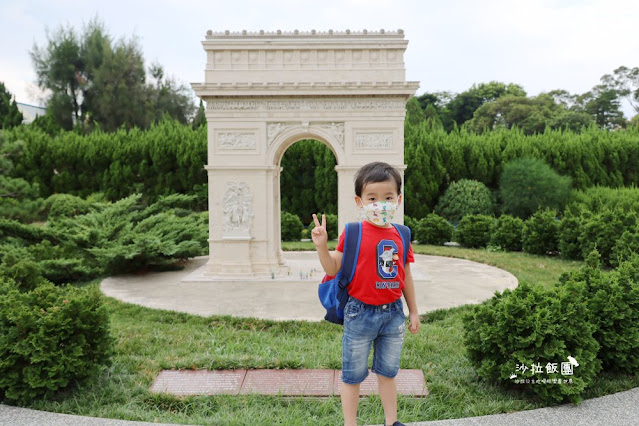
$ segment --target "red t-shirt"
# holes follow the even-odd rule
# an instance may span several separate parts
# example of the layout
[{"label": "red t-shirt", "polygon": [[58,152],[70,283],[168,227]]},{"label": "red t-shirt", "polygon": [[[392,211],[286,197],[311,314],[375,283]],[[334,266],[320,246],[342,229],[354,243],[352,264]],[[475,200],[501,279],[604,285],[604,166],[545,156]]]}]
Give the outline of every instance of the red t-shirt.
[{"label": "red t-shirt", "polygon": [[[404,253],[402,239],[395,227],[387,228],[381,228],[363,220],[360,248],[355,274],[348,288],[349,295],[367,304],[376,305],[391,303],[400,298],[404,287],[405,271],[403,260]],[[336,251],[344,252],[344,232],[341,233]],[[409,242],[407,262],[414,262],[412,247]]]}]

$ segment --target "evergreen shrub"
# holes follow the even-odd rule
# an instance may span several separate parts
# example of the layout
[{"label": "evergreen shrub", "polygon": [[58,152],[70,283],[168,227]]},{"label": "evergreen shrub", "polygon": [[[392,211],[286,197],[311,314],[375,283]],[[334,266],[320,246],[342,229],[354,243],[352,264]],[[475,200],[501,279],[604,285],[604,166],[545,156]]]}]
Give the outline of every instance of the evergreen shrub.
[{"label": "evergreen shrub", "polygon": [[415,234],[416,234],[416,230],[419,220],[416,219],[407,215],[404,215],[404,225],[410,228],[411,232],[411,236],[414,241],[416,239]]},{"label": "evergreen shrub", "polygon": [[[627,229],[635,228],[637,222],[638,214],[634,211],[630,211],[626,212],[620,208],[608,209],[610,208],[602,208],[598,213],[590,215],[583,221],[579,238],[581,249],[582,258],[586,258],[591,251],[595,248],[600,253],[603,264],[607,266],[611,266],[611,260],[612,252],[618,240]],[[617,253],[620,251],[618,246]]]},{"label": "evergreen shrub", "polygon": [[297,215],[285,211],[281,211],[281,235],[282,241],[299,241],[301,237],[302,230],[304,227],[302,222]]},{"label": "evergreen shrub", "polygon": [[519,218],[504,214],[499,217],[496,221],[494,230],[491,236],[490,243],[491,245],[500,247],[504,250],[511,251],[522,251],[522,242],[523,220]]},{"label": "evergreen shrub", "polygon": [[558,249],[558,234],[560,222],[556,218],[556,211],[549,209],[540,209],[528,219],[524,223],[522,234],[522,247],[524,252],[541,255],[554,254]]},{"label": "evergreen shrub", "polygon": [[460,220],[454,234],[454,238],[460,245],[471,248],[477,248],[486,247],[490,241],[492,232],[493,232],[495,220],[493,217],[485,215],[467,215]]},{"label": "evergreen shrub", "polygon": [[571,181],[570,177],[560,175],[542,160],[533,158],[520,158],[507,163],[503,166],[503,171],[499,180],[499,193],[502,200],[502,212],[526,219],[540,208],[548,208],[562,211],[565,205],[569,201],[571,193]]},{"label": "evergreen shrub", "polygon": [[89,212],[91,208],[91,204],[87,201],[79,197],[69,194],[53,194],[45,200],[44,205],[49,217],[68,216],[66,217],[75,216],[81,214],[85,214]]},{"label": "evergreen shrub", "polygon": [[583,267],[578,270],[563,274],[560,278],[560,285],[569,285],[576,282],[585,284],[589,319],[596,327],[594,335],[600,346],[598,356],[606,370],[620,371],[631,374],[639,369],[639,254],[634,254],[627,260],[621,263],[617,269],[607,272],[601,271],[601,258],[597,251],[593,250],[587,258]]},{"label": "evergreen shrub", "polygon": [[[334,214],[326,214],[326,223],[328,238],[328,240],[334,240],[339,238],[338,220],[338,216]],[[315,227],[315,223],[312,219],[307,228],[309,231],[309,235]],[[320,223],[322,221],[321,217],[322,215],[318,213],[317,216]]]},{"label": "evergreen shrub", "polygon": [[421,219],[418,223],[414,232],[415,238],[420,244],[425,244],[442,245],[446,242],[451,241],[454,228],[446,219],[436,214],[432,213]]},{"label": "evergreen shrub", "polygon": [[[534,394],[547,403],[569,401],[577,403],[581,400],[585,389],[590,385],[601,368],[601,361],[597,359],[599,345],[593,336],[595,325],[588,321],[588,313],[584,299],[585,289],[574,283],[558,288],[547,289],[522,282],[516,289],[497,292],[493,298],[477,306],[463,317],[464,327],[464,341],[468,356],[481,378]],[[569,356],[574,358],[580,365],[573,367],[573,376],[561,375],[562,362],[569,362]],[[521,383],[517,380],[540,380],[539,383]],[[571,384],[562,382],[567,378],[573,379]],[[552,371],[556,362],[557,372]],[[553,379],[562,381],[554,384]]]},{"label": "evergreen shrub", "polygon": [[434,210],[435,213],[452,222],[456,223],[460,221],[463,216],[476,214],[491,215],[494,213],[494,204],[490,190],[481,182],[475,180],[465,179],[460,179],[459,181],[451,183],[447,190],[439,200]]},{"label": "evergreen shrub", "polygon": [[589,216],[591,214],[586,211],[579,211],[575,213],[573,209],[566,208],[563,217],[560,221],[558,239],[558,247],[561,257],[566,259],[583,260],[579,238],[581,234],[581,229],[584,218]]},{"label": "evergreen shrub", "polygon": [[95,377],[104,365],[108,365],[114,342],[109,334],[108,316],[98,287],[78,288],[70,286],[56,286],[51,283],[44,283],[27,292],[21,292],[12,280],[4,277],[0,279],[0,396],[20,404],[29,404],[40,398],[48,397],[81,381]]}]

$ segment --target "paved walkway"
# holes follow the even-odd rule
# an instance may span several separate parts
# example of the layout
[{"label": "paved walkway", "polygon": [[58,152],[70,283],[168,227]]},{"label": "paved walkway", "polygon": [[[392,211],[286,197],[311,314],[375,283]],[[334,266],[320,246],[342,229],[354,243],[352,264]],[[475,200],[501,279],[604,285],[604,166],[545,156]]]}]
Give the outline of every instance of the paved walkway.
[{"label": "paved walkway", "polygon": [[[199,269],[207,261],[206,257],[196,258],[182,271],[114,277],[102,281],[101,288],[104,293],[117,299],[153,308],[168,309],[207,316],[223,314],[281,320],[286,319],[322,320],[323,311],[317,300],[317,283],[322,275],[318,273],[310,274],[313,269],[321,270],[315,254],[307,252],[296,253],[286,252],[291,270],[285,278],[266,282],[257,280],[240,282],[204,283]],[[491,297],[495,291],[517,286],[515,277],[500,269],[465,260],[433,256],[416,255],[416,264],[412,268],[417,290],[419,313],[441,308],[447,308],[469,303],[478,303]],[[552,426],[588,426],[592,425],[619,426],[639,425],[639,387],[631,390],[585,401],[579,407],[571,404],[521,412],[460,419],[413,423],[411,425],[442,426]],[[151,425],[152,423],[134,422],[58,414],[8,406],[0,404],[0,425],[23,426],[41,425],[56,426],[78,426],[82,425],[101,426],[128,426]],[[309,274],[309,279],[299,280],[300,272]]]},{"label": "paved walkway", "polygon": [[[232,315],[238,317],[252,317],[275,320],[297,320],[322,321],[325,312],[318,300],[317,286],[323,275],[321,267],[316,252],[285,252],[290,274],[277,279],[229,280],[223,282],[207,281],[202,277],[202,267],[209,260],[207,256],[195,258],[181,271],[153,273],[112,277],[103,280],[100,287],[104,294],[122,301],[152,308],[172,310],[205,316],[218,315]],[[418,310],[420,314],[440,308],[447,308],[472,303],[478,303],[493,296],[494,291],[517,287],[517,279],[510,273],[495,267],[461,259],[436,256],[415,255],[416,263],[411,265],[411,271],[415,281]],[[300,272],[304,276],[309,275],[308,279],[300,280]]]}]

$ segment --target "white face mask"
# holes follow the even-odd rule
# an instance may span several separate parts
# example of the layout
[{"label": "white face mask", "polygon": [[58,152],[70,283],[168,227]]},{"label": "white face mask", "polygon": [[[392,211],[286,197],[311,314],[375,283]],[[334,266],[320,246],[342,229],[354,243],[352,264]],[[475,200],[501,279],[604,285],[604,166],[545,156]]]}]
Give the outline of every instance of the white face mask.
[{"label": "white face mask", "polygon": [[395,203],[387,201],[379,201],[363,205],[361,212],[362,218],[368,220],[375,225],[382,226],[391,223],[394,218],[396,211],[398,207],[398,203]]}]

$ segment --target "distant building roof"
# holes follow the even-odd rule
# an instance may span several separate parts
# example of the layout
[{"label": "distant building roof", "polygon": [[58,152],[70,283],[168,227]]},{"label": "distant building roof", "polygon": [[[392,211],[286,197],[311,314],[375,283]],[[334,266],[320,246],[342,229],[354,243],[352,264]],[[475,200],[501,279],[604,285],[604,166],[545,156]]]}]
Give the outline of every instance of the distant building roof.
[{"label": "distant building roof", "polygon": [[29,124],[34,121],[36,117],[46,114],[46,108],[17,102],[16,103],[19,110],[23,115],[23,124]]}]

